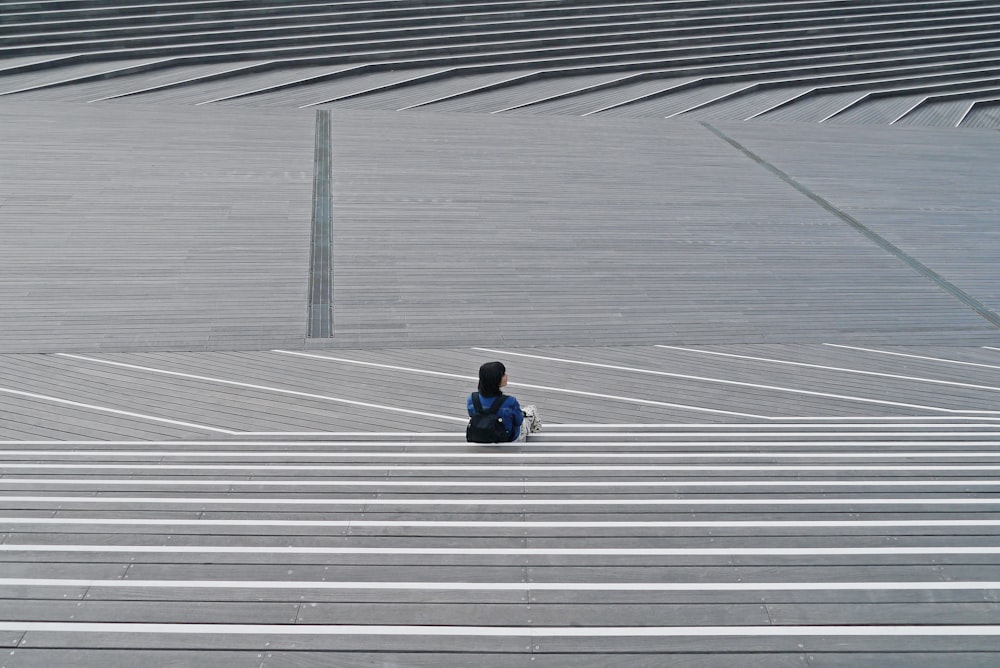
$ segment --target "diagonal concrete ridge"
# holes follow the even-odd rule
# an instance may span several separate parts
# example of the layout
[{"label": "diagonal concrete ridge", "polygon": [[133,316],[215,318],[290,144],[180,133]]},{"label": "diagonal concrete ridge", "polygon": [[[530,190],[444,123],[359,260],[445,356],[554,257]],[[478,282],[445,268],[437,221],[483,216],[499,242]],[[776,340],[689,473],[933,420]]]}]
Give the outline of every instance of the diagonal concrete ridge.
[{"label": "diagonal concrete ridge", "polygon": [[769,163],[723,132],[709,124],[702,122],[702,126],[780,178],[798,191],[847,224],[871,241],[941,287],[993,325],[1000,327],[1000,315],[986,306],[927,266],[878,234],[853,217],[810,190],[783,171]]}]

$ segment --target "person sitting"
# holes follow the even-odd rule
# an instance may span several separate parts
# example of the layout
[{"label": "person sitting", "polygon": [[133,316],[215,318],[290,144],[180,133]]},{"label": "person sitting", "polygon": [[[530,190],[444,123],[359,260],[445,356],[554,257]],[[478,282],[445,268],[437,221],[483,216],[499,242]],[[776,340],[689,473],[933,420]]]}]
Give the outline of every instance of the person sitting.
[{"label": "person sitting", "polygon": [[[484,363],[479,370],[478,392],[469,395],[467,402],[467,411],[471,419],[479,413],[495,414],[502,424],[505,438],[497,437],[492,442],[513,441],[527,441],[528,435],[531,431],[536,431],[537,413],[534,406],[526,406],[523,410],[515,397],[503,394],[501,390],[508,384],[507,368],[499,361]],[[476,404],[477,398],[480,404],[478,412]],[[501,402],[497,407],[493,407],[496,401]]]}]

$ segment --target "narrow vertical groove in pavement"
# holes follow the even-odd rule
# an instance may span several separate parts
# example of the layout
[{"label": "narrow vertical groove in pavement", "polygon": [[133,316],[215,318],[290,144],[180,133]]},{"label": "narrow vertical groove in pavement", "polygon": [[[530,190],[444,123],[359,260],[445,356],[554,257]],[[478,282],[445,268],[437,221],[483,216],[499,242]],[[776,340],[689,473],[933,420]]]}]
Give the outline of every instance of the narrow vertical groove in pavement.
[{"label": "narrow vertical groove in pavement", "polygon": [[958,299],[976,312],[983,318],[996,327],[1000,327],[1000,316],[986,306],[930,268],[866,226],[856,219],[804,186],[782,170],[771,164],[720,130],[705,122],[698,123],[751,159],[767,169],[801,193],[872,241],[884,250],[890,253]]},{"label": "narrow vertical groove in pavement", "polygon": [[332,296],[332,244],[331,141],[331,119],[329,110],[318,110],[316,116],[311,257],[308,337],[313,338],[331,338],[333,333]]}]

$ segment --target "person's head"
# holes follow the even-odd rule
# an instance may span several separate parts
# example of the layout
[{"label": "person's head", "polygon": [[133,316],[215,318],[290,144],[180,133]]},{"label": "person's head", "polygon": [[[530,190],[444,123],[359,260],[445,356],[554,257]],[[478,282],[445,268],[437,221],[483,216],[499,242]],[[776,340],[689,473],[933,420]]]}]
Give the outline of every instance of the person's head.
[{"label": "person's head", "polygon": [[488,397],[498,396],[501,392],[500,388],[504,387],[507,382],[507,376],[505,367],[502,363],[498,362],[489,362],[482,365],[479,370],[479,377],[478,390],[481,395]]}]

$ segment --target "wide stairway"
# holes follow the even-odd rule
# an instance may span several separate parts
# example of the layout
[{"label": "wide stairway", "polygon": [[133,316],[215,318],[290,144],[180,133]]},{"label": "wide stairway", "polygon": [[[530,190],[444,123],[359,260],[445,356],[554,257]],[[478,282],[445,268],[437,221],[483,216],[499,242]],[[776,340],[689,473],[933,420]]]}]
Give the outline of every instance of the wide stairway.
[{"label": "wide stairway", "polygon": [[396,110],[414,109],[484,113],[533,113],[668,118],[678,116],[714,119],[980,127],[1000,127],[1000,8],[986,0],[881,1],[874,3],[809,0],[735,3],[706,0],[630,2],[540,0],[395,2],[387,0],[324,2],[280,2],[276,0],[123,1],[36,0],[5,3],[0,11],[0,96],[78,102],[109,101],[155,104],[239,104],[300,107],[324,105]]},{"label": "wide stairway", "polygon": [[331,665],[334,649],[342,665],[443,666],[584,665],[757,666],[986,666],[996,659],[1000,532],[1000,422],[971,419],[874,418],[846,420],[635,426],[550,424],[527,446],[470,447],[455,433],[341,436],[333,440],[107,441],[7,441],[2,444],[2,577],[3,639],[16,647],[2,661],[9,668],[75,665],[191,665],[250,666]]}]

